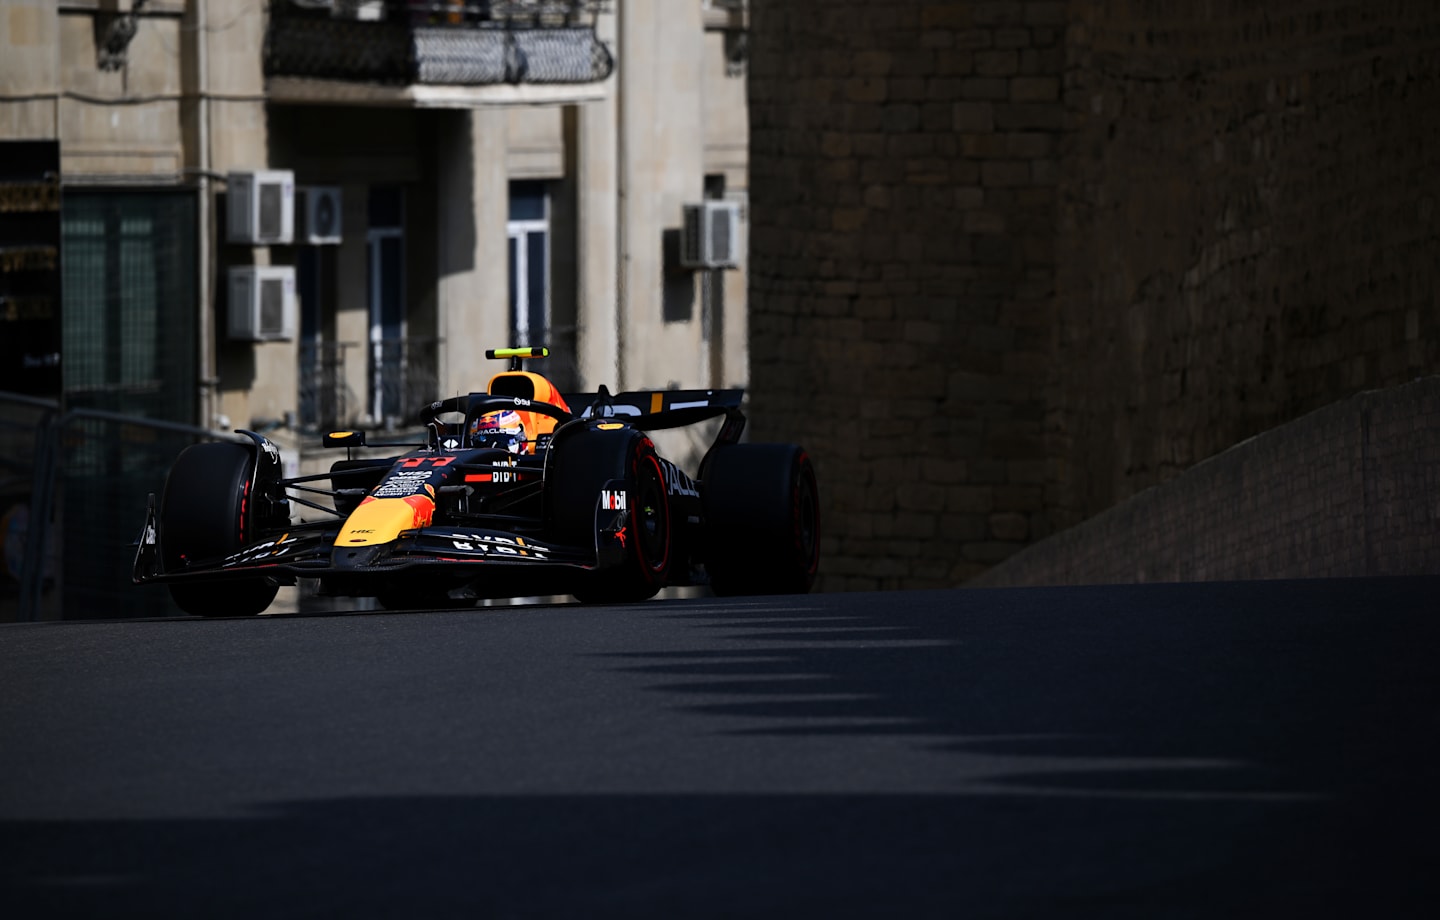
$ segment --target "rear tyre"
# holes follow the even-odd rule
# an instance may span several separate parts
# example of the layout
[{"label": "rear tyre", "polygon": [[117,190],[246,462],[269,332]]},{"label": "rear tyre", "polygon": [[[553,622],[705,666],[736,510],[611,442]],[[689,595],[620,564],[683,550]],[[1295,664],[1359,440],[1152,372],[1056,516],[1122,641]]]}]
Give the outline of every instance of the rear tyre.
[{"label": "rear tyre", "polygon": [[811,589],[818,571],[820,530],[818,486],[811,462],[802,447],[786,444],[748,444],[720,447],[710,457],[702,474],[702,501],[706,519],[706,566],[714,592],[720,596],[805,593]]},{"label": "rear tyre", "polygon": [[[167,476],[158,513],[161,556],[164,572],[181,571],[187,563],[217,558],[237,551],[252,538],[249,505],[254,465],[253,447],[233,442],[212,442],[193,445],[181,453]],[[204,616],[254,616],[270,606],[279,588],[266,578],[252,577],[201,584],[173,583],[168,587],[176,604],[188,614]]]}]

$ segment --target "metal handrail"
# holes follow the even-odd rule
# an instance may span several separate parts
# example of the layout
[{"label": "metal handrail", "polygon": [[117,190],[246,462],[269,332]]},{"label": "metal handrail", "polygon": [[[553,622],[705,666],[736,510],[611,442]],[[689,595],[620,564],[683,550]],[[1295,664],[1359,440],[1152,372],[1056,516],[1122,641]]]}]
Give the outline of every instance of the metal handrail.
[{"label": "metal handrail", "polygon": [[45,565],[44,553],[53,505],[62,431],[75,421],[86,420],[115,422],[126,425],[188,435],[205,440],[244,440],[238,435],[195,426],[104,410],[79,408],[62,412],[58,401],[0,391],[0,403],[20,404],[44,410],[35,427],[35,450],[29,521],[21,570],[18,615],[21,621],[36,621]]}]

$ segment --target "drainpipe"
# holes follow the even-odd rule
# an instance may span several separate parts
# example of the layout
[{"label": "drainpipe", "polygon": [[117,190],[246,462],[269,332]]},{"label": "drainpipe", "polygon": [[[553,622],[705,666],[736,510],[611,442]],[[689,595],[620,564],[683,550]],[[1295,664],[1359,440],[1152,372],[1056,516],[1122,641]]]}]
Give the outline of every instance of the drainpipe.
[{"label": "drainpipe", "polygon": [[199,232],[198,236],[197,289],[199,314],[197,326],[198,344],[198,426],[209,429],[215,427],[215,400],[218,381],[215,377],[213,287],[211,276],[213,261],[212,252],[215,241],[211,180],[210,126],[209,122],[207,0],[199,0],[189,5],[194,14],[194,37],[196,62],[197,174]]},{"label": "drainpipe", "polygon": [[617,393],[626,388],[626,365],[630,250],[628,226],[629,206],[628,162],[626,86],[630,69],[627,65],[633,17],[627,15],[628,3],[616,4],[615,17],[616,50],[615,55],[616,80],[615,84],[616,162],[616,220],[617,264],[615,322],[616,332],[615,385]]}]

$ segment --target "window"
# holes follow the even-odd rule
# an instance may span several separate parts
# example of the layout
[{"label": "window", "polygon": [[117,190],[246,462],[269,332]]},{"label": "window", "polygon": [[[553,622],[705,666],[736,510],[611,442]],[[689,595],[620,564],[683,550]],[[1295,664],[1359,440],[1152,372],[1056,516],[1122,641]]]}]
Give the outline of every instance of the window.
[{"label": "window", "polygon": [[196,422],[197,360],[196,322],[197,256],[196,200],[193,192],[94,192],[66,191],[62,211],[62,302],[64,381],[69,404],[189,424]]},{"label": "window", "polygon": [[302,428],[309,430],[340,427],[349,424],[348,393],[345,376],[347,351],[354,343],[333,341],[334,294],[333,281],[336,276],[336,246],[303,245],[296,248],[296,285],[300,311],[300,329],[298,353],[299,422]]},{"label": "window", "polygon": [[[198,234],[196,193],[176,190],[118,191],[66,189],[60,211],[62,276],[63,376],[68,408],[102,410],[163,421],[194,425],[197,412]],[[98,609],[114,616],[154,615],[155,596],[115,590],[128,576],[135,552],[120,539],[95,537],[133,532],[144,495],[162,489],[165,469],[190,438],[107,419],[83,417],[64,428],[64,459],[56,468],[58,494],[56,555],[62,562],[64,616],[93,616]]]},{"label": "window", "polygon": [[392,427],[411,407],[404,405],[406,360],[405,335],[403,195],[399,186],[378,186],[370,190],[368,206],[367,254],[370,363],[369,413],[375,423]]},{"label": "window", "polygon": [[547,345],[550,334],[550,250],[549,195],[546,183],[535,181],[518,181],[510,183],[509,220],[507,225],[509,258],[510,345]]}]

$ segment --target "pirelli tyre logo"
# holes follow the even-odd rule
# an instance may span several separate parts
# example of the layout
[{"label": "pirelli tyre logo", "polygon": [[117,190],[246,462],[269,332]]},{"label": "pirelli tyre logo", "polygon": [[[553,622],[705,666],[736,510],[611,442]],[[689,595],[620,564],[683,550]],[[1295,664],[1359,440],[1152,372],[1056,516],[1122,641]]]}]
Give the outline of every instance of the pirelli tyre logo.
[{"label": "pirelli tyre logo", "polygon": [[600,500],[600,506],[601,510],[618,511],[627,511],[627,493],[622,490],[613,490],[607,489],[601,491]]}]

